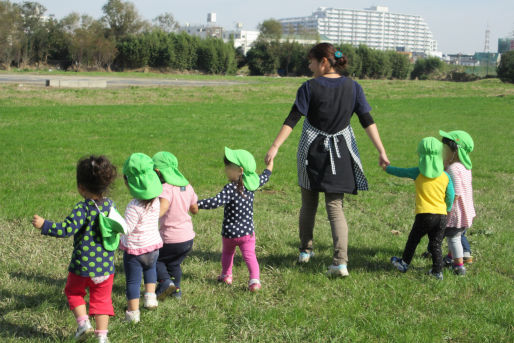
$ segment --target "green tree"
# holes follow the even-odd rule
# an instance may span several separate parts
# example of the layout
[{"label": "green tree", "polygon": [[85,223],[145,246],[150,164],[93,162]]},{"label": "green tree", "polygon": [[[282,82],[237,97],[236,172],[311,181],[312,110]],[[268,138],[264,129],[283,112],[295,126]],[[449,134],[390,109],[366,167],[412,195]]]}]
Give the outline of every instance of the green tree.
[{"label": "green tree", "polygon": [[439,58],[435,57],[427,57],[429,58],[424,58],[416,60],[414,67],[411,73],[411,79],[417,79],[424,80],[428,79],[435,73],[442,70],[443,66],[443,62]]},{"label": "green tree", "polygon": [[391,78],[396,79],[405,79],[409,76],[410,62],[408,56],[398,53],[394,51],[387,51],[392,70],[391,71]]},{"label": "green tree", "polygon": [[276,73],[279,62],[278,58],[273,50],[272,46],[270,42],[262,41],[257,41],[254,45],[251,50],[248,51],[247,56],[249,70],[252,75],[264,75]]},{"label": "green tree", "polygon": [[260,39],[269,40],[273,40],[278,41],[282,37],[283,31],[282,24],[278,21],[274,19],[269,19],[264,21],[258,25],[258,29],[260,33],[259,36]]},{"label": "green tree", "polygon": [[160,15],[153,19],[153,25],[167,33],[173,32],[177,32],[179,28],[179,24],[175,19],[172,13],[167,12]]},{"label": "green tree", "polygon": [[111,34],[117,39],[119,39],[127,35],[137,33],[144,29],[148,24],[142,19],[133,3],[120,0],[109,0],[102,8],[104,15],[102,18],[107,25]]},{"label": "green tree", "polygon": [[504,82],[507,82],[514,83],[514,51],[509,51],[502,54],[501,57],[500,63],[497,69],[497,74],[500,79]]}]

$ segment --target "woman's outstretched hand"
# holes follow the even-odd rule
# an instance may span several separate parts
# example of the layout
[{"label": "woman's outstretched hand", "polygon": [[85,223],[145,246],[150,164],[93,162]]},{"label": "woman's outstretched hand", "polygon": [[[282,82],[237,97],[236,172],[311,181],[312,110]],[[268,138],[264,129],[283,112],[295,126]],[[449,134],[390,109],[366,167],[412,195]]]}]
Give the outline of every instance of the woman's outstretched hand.
[{"label": "woman's outstretched hand", "polygon": [[275,157],[278,152],[278,148],[273,145],[272,145],[268,151],[265,157],[265,159],[264,161],[266,165],[268,165],[272,163]]},{"label": "woman's outstretched hand", "polygon": [[385,170],[388,165],[390,165],[387,155],[385,151],[384,152],[379,154],[379,166],[383,169]]}]

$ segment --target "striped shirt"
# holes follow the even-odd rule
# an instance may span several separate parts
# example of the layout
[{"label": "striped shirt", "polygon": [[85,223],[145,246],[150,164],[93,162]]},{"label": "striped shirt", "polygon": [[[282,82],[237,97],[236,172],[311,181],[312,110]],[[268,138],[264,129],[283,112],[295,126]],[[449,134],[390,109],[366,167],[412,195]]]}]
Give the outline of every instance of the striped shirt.
[{"label": "striped shirt", "polygon": [[455,162],[450,165],[447,170],[453,180],[456,199],[453,207],[447,218],[447,227],[458,228],[467,228],[471,227],[474,218],[476,214],[473,202],[472,179],[471,170],[467,170],[463,164],[459,162]]},{"label": "striped shirt", "polygon": [[132,255],[139,255],[153,251],[161,248],[163,244],[159,230],[159,221],[160,203],[159,198],[155,198],[149,204],[137,199],[133,199],[127,206],[125,212],[125,220],[129,228],[129,232],[121,237],[120,246],[121,249]]}]

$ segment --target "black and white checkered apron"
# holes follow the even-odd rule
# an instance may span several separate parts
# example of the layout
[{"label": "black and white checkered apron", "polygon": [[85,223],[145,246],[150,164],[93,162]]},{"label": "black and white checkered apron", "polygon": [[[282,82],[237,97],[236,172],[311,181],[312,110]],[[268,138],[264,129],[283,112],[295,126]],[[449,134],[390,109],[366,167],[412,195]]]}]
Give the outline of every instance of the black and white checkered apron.
[{"label": "black and white checkered apron", "polygon": [[308,162],[308,155],[310,147],[314,140],[320,135],[325,136],[324,145],[325,150],[329,153],[331,164],[332,174],[336,175],[337,173],[334,162],[335,158],[341,158],[338,146],[339,137],[343,137],[345,141],[353,161],[352,166],[357,190],[368,190],[368,184],[363,169],[356,141],[352,127],[349,125],[344,129],[334,134],[329,134],[314,127],[310,124],[307,118],[305,118],[302,132],[298,148],[297,157],[298,180],[299,186],[305,189],[311,190],[307,168]]}]

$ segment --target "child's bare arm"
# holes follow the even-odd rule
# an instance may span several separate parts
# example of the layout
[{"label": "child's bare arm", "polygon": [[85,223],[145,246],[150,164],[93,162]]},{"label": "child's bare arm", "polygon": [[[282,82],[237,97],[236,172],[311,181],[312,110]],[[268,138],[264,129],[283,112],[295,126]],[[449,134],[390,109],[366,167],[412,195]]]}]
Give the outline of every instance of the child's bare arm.
[{"label": "child's bare arm", "polygon": [[267,164],[266,169],[269,169],[267,170],[271,171],[273,170],[274,162],[272,158]]},{"label": "child's bare arm", "polygon": [[189,209],[190,213],[194,215],[198,213],[199,211],[198,204],[192,204]]},{"label": "child's bare arm", "polygon": [[167,199],[163,198],[159,198],[160,203],[160,207],[159,218],[161,218],[168,210],[170,206],[170,202]]}]

